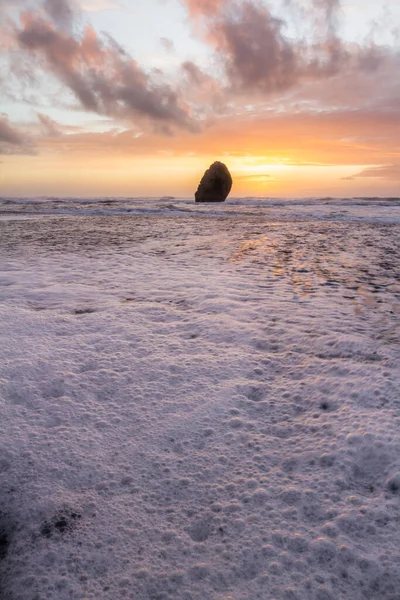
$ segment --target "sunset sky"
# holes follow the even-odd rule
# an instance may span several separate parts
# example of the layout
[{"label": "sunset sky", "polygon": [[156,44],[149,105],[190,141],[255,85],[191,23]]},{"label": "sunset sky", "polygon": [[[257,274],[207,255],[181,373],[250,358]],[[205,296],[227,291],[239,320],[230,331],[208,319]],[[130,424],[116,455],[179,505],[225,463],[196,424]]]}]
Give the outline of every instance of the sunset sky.
[{"label": "sunset sky", "polygon": [[0,194],[12,196],[192,196],[205,169],[215,160],[223,160],[231,170],[234,181],[232,196],[400,196],[400,1],[391,0],[0,0]]}]

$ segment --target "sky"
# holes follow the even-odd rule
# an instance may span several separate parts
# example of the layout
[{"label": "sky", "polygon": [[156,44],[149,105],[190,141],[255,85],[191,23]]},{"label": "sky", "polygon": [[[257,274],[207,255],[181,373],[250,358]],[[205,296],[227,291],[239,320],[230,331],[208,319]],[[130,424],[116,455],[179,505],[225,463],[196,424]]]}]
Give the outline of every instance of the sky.
[{"label": "sky", "polygon": [[233,176],[232,196],[302,197],[311,196],[400,196],[400,2],[393,0],[145,0],[0,0],[0,196],[192,196],[204,171],[215,159],[225,162]]}]

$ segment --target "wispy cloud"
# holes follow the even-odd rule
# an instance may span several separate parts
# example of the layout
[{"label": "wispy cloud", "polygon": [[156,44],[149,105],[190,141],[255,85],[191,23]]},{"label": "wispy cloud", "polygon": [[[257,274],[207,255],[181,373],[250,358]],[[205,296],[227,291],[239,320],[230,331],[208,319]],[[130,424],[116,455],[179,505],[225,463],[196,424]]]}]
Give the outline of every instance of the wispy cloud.
[{"label": "wispy cloud", "polygon": [[[178,157],[195,153],[199,157],[215,156],[228,161],[234,158],[260,167],[260,172],[264,175],[269,173],[269,164],[281,164],[295,166],[353,166],[354,172],[361,171],[360,164],[373,167],[380,164],[389,164],[395,154],[400,155],[400,120],[395,124],[390,116],[379,113],[351,111],[332,113],[266,115],[262,117],[256,114],[245,114],[234,117],[222,117],[197,137],[183,130],[178,136],[160,138],[156,132],[145,132],[137,138],[138,129],[116,130],[97,132],[83,131],[42,141],[46,149],[57,148],[57,154],[61,152],[97,156],[104,154],[119,156],[152,156],[159,151],[167,152]],[[381,140],[376,139],[376,128],[380,130]],[[379,170],[378,175],[385,174]],[[353,173],[347,170],[346,175]]]},{"label": "wispy cloud", "polygon": [[351,180],[355,180],[359,178],[370,178],[400,181],[400,164],[393,164],[391,165],[387,165],[373,166],[369,167],[354,175],[344,179]]},{"label": "wispy cloud", "polygon": [[174,43],[171,39],[166,37],[163,37],[159,39],[162,46],[166,52],[174,52],[175,50]]},{"label": "wispy cloud", "polygon": [[58,123],[49,117],[49,116],[42,113],[37,113],[37,116],[42,126],[44,133],[49,137],[53,138],[62,136],[62,131]]},{"label": "wispy cloud", "polygon": [[[205,40],[215,49],[216,56],[223,68],[227,83],[233,92],[245,94],[253,93],[266,94],[281,92],[300,84],[311,81],[328,79],[343,73],[352,71],[356,72],[361,71],[371,73],[377,70],[384,60],[386,52],[370,43],[364,47],[343,42],[337,34],[336,18],[340,5],[339,0],[313,0],[315,16],[321,15],[325,26],[325,36],[317,35],[312,39],[292,40],[285,35],[287,23],[273,14],[268,6],[259,0],[185,0],[191,18],[198,24]],[[292,1],[288,0],[289,9]]]},{"label": "wispy cloud", "polygon": [[6,116],[2,116],[4,117],[0,117],[0,141],[12,145],[22,145],[24,142],[24,137],[20,131],[15,127],[10,124]]},{"label": "wispy cloud", "polygon": [[[195,130],[195,125],[192,121],[188,107],[174,88],[170,84],[153,80],[128,53],[109,36],[99,36],[93,28],[87,27],[82,33],[75,35],[54,26],[51,22],[32,13],[25,13],[16,35],[21,48],[35,55],[42,63],[43,68],[49,70],[69,88],[84,109],[102,114],[124,118],[137,118],[144,117],[156,124],[159,128],[173,126]],[[53,15],[54,19],[60,19],[64,23],[64,0]]]},{"label": "wispy cloud", "polygon": [[6,155],[15,154],[32,154],[34,151],[34,145],[32,139],[19,129],[10,123],[6,115],[0,115],[0,154]]},{"label": "wispy cloud", "polygon": [[44,0],[44,8],[47,13],[52,19],[55,24],[65,27],[70,27],[72,24],[74,16],[74,0]]}]

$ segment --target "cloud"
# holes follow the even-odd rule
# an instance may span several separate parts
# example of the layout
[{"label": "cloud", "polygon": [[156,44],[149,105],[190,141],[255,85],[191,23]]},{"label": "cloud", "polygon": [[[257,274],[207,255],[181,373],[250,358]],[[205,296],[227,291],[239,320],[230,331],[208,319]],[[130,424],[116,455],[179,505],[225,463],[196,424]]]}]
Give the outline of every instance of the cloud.
[{"label": "cloud", "polygon": [[160,37],[160,42],[162,46],[166,52],[174,52],[175,50],[174,44],[172,40],[168,38],[164,37]]},{"label": "cloud", "polygon": [[34,147],[31,139],[15,127],[11,125],[6,115],[0,116],[0,154],[10,155],[13,154],[32,154],[34,150]]},{"label": "cloud", "polygon": [[36,14],[41,10],[45,12],[52,20],[56,25],[69,27],[72,24],[77,8],[74,0],[42,0],[42,4],[39,4],[39,0],[0,0],[0,11],[3,10],[3,11],[20,7],[26,10],[35,10]]},{"label": "cloud", "polygon": [[182,87],[186,99],[192,106],[193,115],[199,120],[206,121],[210,124],[219,115],[226,113],[226,100],[224,96],[222,88],[216,80],[201,69],[193,61],[186,61],[181,64],[181,74],[183,78]]},{"label": "cloud", "polygon": [[251,90],[255,87],[266,92],[279,91],[287,88],[298,78],[298,60],[294,48],[285,38],[282,32],[283,22],[273,17],[266,7],[249,2],[245,2],[240,5],[236,5],[235,12],[225,14],[220,22],[216,24],[214,35],[215,42],[224,59],[226,73],[231,85],[234,90]]},{"label": "cloud", "polygon": [[235,180],[242,181],[256,181],[260,183],[264,182],[268,182],[271,178],[271,174],[262,173],[261,174],[241,175],[237,175],[235,176]]},{"label": "cloud", "polygon": [[74,17],[74,6],[70,0],[44,0],[44,9],[52,19],[55,24],[68,28],[71,27]]},{"label": "cloud", "polygon": [[[307,40],[291,39],[285,35],[287,23],[273,15],[269,7],[260,0],[191,0],[184,0],[190,16],[200,29],[205,40],[214,48],[226,78],[226,83],[231,92],[245,94],[253,93],[264,94],[280,93],[297,85],[310,81],[318,81],[351,71],[362,71],[370,73],[376,71],[385,60],[386,51],[371,44],[363,48],[356,44],[346,44],[336,34],[336,19],[340,6],[339,0],[313,0],[314,12],[317,16],[322,14],[326,30],[323,36],[316,34]],[[293,0],[288,0],[289,7]]]},{"label": "cloud", "polygon": [[[177,156],[186,156],[193,153],[208,160],[212,157],[219,157],[226,162],[233,160],[259,166],[261,174],[269,174],[270,164],[281,164],[293,166],[349,166],[354,172],[361,171],[360,165],[371,166],[390,164],[394,156],[400,154],[400,118],[394,121],[391,115],[366,111],[349,110],[330,113],[316,111],[312,113],[259,115],[250,113],[232,117],[220,117],[212,127],[205,128],[200,136],[193,136],[190,132],[182,131],[179,135],[161,138],[154,132],[145,132],[139,138],[137,129],[101,132],[82,131],[56,138],[41,140],[40,147],[46,148],[46,154],[51,152],[94,156],[151,157],[161,151]],[[379,130],[379,140],[375,134]]]},{"label": "cloud", "polygon": [[25,137],[19,132],[19,130],[11,125],[6,117],[0,117],[0,142],[4,142],[8,144],[15,145],[23,145]]},{"label": "cloud", "polygon": [[189,11],[190,16],[193,18],[208,16],[212,16],[216,14],[226,2],[226,0],[185,0],[185,3]]},{"label": "cloud", "polygon": [[354,180],[358,178],[373,178],[400,181],[400,164],[394,164],[390,165],[373,166],[369,167],[356,174],[344,179]]},{"label": "cloud", "polygon": [[313,0],[313,4],[314,8],[321,13],[326,26],[327,26],[328,34],[334,36],[336,31],[338,19],[338,15],[340,8],[341,4],[340,0]]},{"label": "cloud", "polygon": [[329,22],[333,20],[340,7],[340,0],[314,0],[314,4],[316,7],[320,7],[326,12],[327,18]]},{"label": "cloud", "polygon": [[[25,13],[22,18],[22,26],[17,32],[17,38],[21,48],[35,55],[41,61],[44,68],[49,70],[70,89],[84,109],[104,115],[133,119],[143,117],[153,122],[160,129],[173,126],[194,130],[195,126],[188,109],[177,92],[169,84],[155,81],[143,71],[135,60],[109,36],[99,37],[92,27],[87,27],[83,33],[75,36],[57,28],[47,20],[32,13]],[[61,11],[63,2],[58,7]]]},{"label": "cloud", "polygon": [[0,0],[0,11],[3,10],[8,9],[11,7],[16,7],[26,1],[24,0]]},{"label": "cloud", "polygon": [[58,137],[62,136],[62,132],[58,124],[52,119],[46,115],[41,113],[37,113],[37,117],[42,125],[45,132],[48,137]]}]

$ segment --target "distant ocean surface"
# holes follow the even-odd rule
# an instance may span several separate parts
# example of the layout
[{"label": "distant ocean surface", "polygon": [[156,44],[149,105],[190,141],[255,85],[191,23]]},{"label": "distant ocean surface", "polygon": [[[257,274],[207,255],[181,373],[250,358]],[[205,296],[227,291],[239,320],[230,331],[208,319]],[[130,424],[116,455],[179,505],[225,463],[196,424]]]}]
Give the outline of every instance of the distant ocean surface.
[{"label": "distant ocean surface", "polygon": [[26,217],[41,215],[120,215],[131,214],[135,215],[148,214],[195,216],[225,216],[232,215],[245,216],[260,215],[274,219],[349,221],[358,221],[396,223],[400,222],[400,198],[364,198],[360,197],[346,198],[259,198],[255,197],[229,198],[225,203],[205,204],[196,204],[193,198],[177,198],[167,196],[159,198],[147,198],[143,197],[123,198],[104,197],[94,198],[64,198],[48,197],[22,198],[0,197],[0,218],[19,215]]}]

